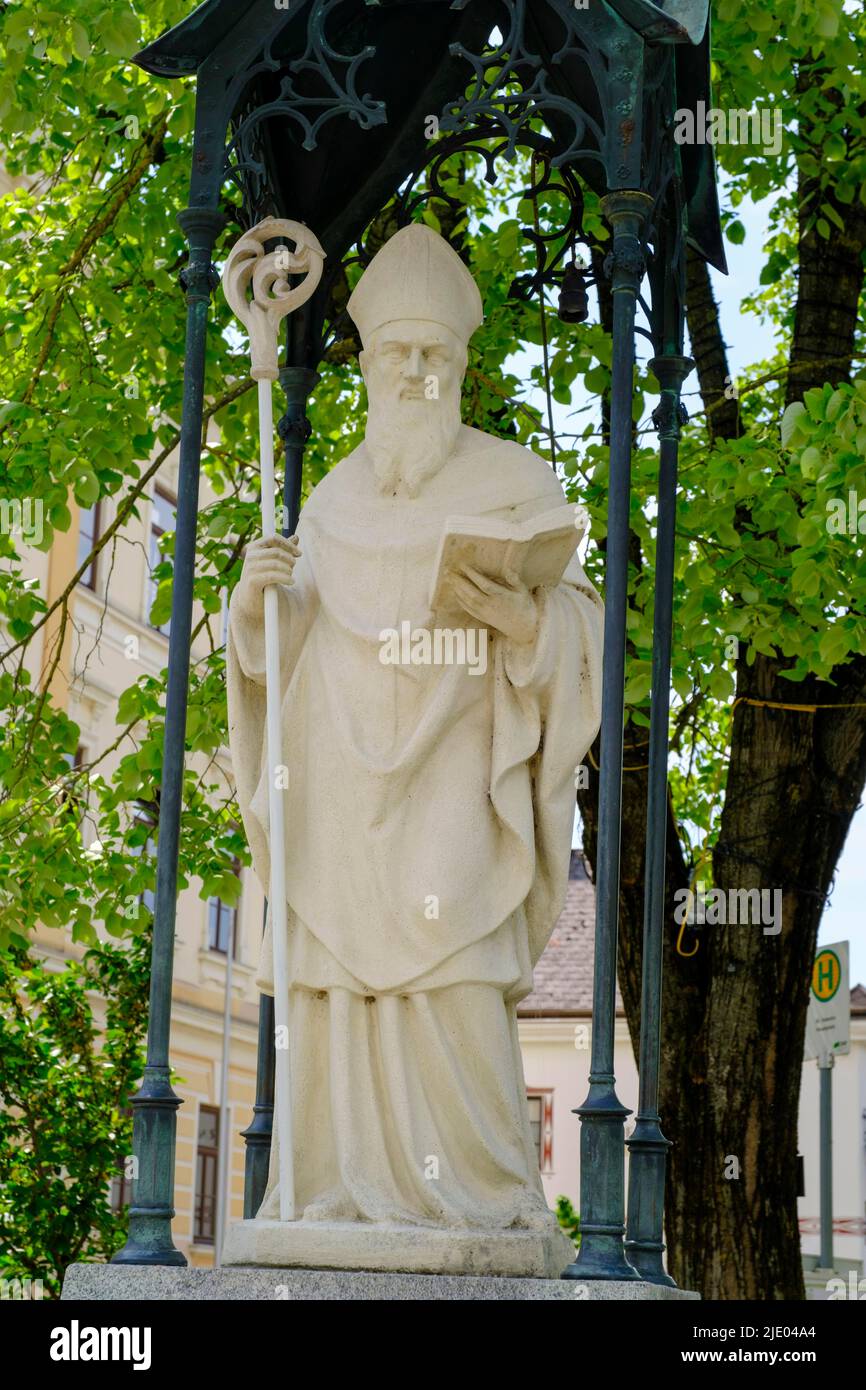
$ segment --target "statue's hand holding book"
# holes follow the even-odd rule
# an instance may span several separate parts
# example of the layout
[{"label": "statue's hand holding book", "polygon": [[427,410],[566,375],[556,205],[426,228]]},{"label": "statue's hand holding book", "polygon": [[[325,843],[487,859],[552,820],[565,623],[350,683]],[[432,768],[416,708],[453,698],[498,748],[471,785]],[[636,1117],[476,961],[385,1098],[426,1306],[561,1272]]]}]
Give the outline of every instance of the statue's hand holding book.
[{"label": "statue's hand holding book", "polygon": [[446,520],[438,552],[431,589],[431,609],[433,613],[454,613],[456,607],[522,645],[533,641],[537,632],[538,616],[535,591],[558,585],[585,531],[585,515],[564,504],[521,523],[482,517],[451,517]]}]

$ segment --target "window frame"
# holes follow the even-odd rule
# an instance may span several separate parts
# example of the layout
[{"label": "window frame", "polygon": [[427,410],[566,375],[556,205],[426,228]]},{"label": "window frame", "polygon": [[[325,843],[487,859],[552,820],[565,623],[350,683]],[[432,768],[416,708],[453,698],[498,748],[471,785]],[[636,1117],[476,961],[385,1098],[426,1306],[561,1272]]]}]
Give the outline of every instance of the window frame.
[{"label": "window frame", "polygon": [[545,1175],[553,1173],[553,1100],[554,1088],[526,1085],[525,1090],[527,1101],[527,1110],[529,1099],[541,1101],[541,1116],[538,1146],[534,1146],[538,1160],[540,1173]]},{"label": "window frame", "polygon": [[[214,943],[213,936],[219,941],[221,920],[224,913],[232,913],[231,944],[232,961],[238,961],[238,933],[240,910],[242,897],[239,896],[237,905],[233,907],[225,902],[218,895],[207,900],[207,949],[228,959],[228,950]],[[241,881],[243,867],[237,858],[233,862],[233,873]],[[216,908],[216,930],[212,932],[211,927],[214,910]]]},{"label": "window frame", "polygon": [[148,535],[148,580],[147,623],[152,630],[166,637],[170,636],[170,617],[163,625],[155,625],[150,620],[150,615],[156,596],[158,586],[154,583],[153,574],[156,565],[160,563],[158,542],[161,537],[169,532],[169,527],[157,524],[157,498],[166,503],[174,513],[177,508],[177,498],[172,496],[165,487],[157,483],[150,500],[151,504]]},{"label": "window frame", "polygon": [[[145,856],[153,861],[155,866],[157,855],[157,844],[155,836],[158,829],[158,823],[151,811],[139,803],[136,808],[134,816],[134,825],[139,826],[144,826],[151,832],[143,844],[132,851],[137,856]],[[154,887],[143,889],[138,896],[139,906],[143,906],[151,913],[151,918],[155,918],[156,894],[156,883],[154,879]],[[145,901],[149,896],[153,900],[149,902]]]},{"label": "window frame", "polygon": [[[81,564],[83,558],[80,554],[82,538],[82,518],[92,511],[93,517],[93,530],[89,537],[90,543],[89,551],[92,552],[99,538],[101,531],[101,498],[97,500],[90,508],[79,508],[79,520],[78,551],[76,563],[76,568]],[[96,592],[97,582],[98,556],[93,556],[78,582],[92,592]]]},{"label": "window frame", "polygon": [[[195,1182],[193,1198],[193,1219],[192,1232],[193,1244],[214,1247],[216,1239],[216,1222],[218,1195],[219,1159],[221,1136],[220,1107],[200,1102],[197,1113]],[[201,1117],[203,1113],[213,1115],[216,1125],[216,1146],[201,1145]],[[210,1202],[209,1222],[211,1234],[207,1236],[204,1206],[206,1201]],[[203,1178],[204,1171],[212,1175],[212,1188],[208,1193]]]}]

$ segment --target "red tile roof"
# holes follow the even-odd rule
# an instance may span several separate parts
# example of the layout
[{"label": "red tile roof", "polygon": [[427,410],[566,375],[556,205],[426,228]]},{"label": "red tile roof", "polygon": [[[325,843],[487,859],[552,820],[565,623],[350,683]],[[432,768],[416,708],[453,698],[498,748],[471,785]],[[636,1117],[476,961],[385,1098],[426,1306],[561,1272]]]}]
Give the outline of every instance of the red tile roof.
[{"label": "red tile roof", "polygon": [[[565,904],[546,949],[535,968],[533,992],[517,1006],[519,1017],[558,1017],[591,1016],[593,983],[595,894],[581,850],[573,848]],[[624,1014],[621,997],[617,988],[617,1014]]]}]

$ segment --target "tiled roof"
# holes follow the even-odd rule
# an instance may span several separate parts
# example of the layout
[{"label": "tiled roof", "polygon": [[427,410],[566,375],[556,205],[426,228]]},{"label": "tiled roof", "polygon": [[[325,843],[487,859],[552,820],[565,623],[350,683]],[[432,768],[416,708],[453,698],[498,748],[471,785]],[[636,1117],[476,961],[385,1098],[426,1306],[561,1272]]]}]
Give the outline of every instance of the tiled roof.
[{"label": "tiled roof", "polygon": [[[546,949],[535,968],[533,992],[518,1006],[518,1016],[553,1017],[590,1016],[592,1007],[595,899],[594,887],[588,876],[582,852],[573,848],[565,904]],[[618,1014],[624,1014],[622,1001],[617,988],[616,1005]]]},{"label": "tiled roof", "polygon": [[[594,954],[595,891],[587,872],[581,849],[573,849],[565,904],[550,940],[534,970],[534,990],[517,1008],[520,1017],[558,1017],[591,1016]],[[866,988],[858,982],[851,990],[851,1015],[866,1015]],[[617,1015],[625,1013],[618,987],[616,998]]]}]

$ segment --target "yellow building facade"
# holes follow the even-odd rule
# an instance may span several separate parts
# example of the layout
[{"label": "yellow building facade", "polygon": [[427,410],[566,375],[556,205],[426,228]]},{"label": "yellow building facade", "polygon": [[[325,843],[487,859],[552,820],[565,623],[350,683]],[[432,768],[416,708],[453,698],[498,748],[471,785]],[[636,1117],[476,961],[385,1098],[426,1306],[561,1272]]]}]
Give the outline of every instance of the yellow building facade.
[{"label": "yellow building facade", "polygon": [[[244,1143],[239,1133],[250,1123],[255,1092],[258,998],[254,983],[263,918],[263,895],[251,870],[244,869],[238,909],[199,897],[200,882],[194,881],[178,897],[170,1059],[177,1075],[175,1090],[183,1102],[178,1114],[174,1239],[192,1266],[213,1264],[216,1232],[216,1192],[221,1142],[230,1144],[226,1189],[230,1191],[227,1218],[238,1219],[243,1215]],[[30,658],[31,672],[81,729],[76,761],[86,768],[118,740],[117,705],[120,694],[142,674],[157,675],[167,664],[168,636],[148,622],[153,595],[152,568],[159,560],[158,539],[162,531],[174,529],[177,459],[171,457],[158,473],[136,517],[128,520],[73,589],[69,598],[69,621],[61,644],[58,621],[49,621],[34,641]],[[26,577],[36,580],[49,605],[65,592],[85,556],[115,517],[115,502],[104,500],[86,512],[74,506],[70,531],[58,534],[47,554],[23,545]],[[50,963],[80,951],[55,930],[40,929],[36,942]],[[233,936],[228,1057],[224,1057],[228,946]],[[106,778],[133,745],[128,738],[98,764]],[[220,749],[210,775],[230,786],[230,759],[227,748]],[[204,656],[210,647],[203,635],[192,644],[192,661]],[[129,1201],[130,1185],[116,1182],[112,1200]],[[81,829],[87,843],[96,837],[86,815]],[[203,481],[200,500],[202,507],[214,500]],[[223,1070],[227,1063],[227,1087],[223,1096]]]}]

